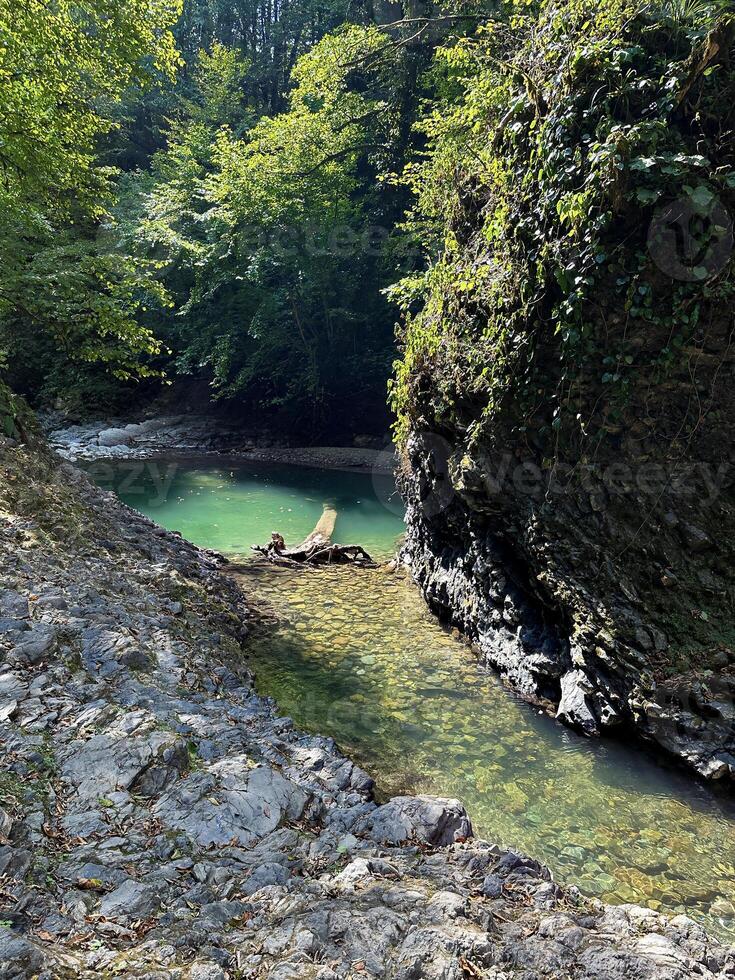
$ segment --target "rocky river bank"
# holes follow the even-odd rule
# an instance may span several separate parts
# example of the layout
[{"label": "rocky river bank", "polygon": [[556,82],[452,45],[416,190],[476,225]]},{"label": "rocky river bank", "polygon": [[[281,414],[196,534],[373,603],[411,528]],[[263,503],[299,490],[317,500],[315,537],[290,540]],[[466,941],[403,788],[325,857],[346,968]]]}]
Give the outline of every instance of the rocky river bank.
[{"label": "rocky river bank", "polygon": [[267,977],[276,980],[371,976],[410,980],[449,980],[559,977],[676,979],[735,977],[735,950],[727,949],[687,917],[667,918],[634,906],[608,907],[557,885],[542,864],[474,837],[461,802],[422,797],[400,797],[378,806],[372,797],[372,781],[327,739],[301,733],[255,692],[246,659],[251,612],[222,560],[155,526],[38,444],[31,448],[6,439],[0,448],[0,649],[0,737],[4,749],[0,777],[0,977],[126,977],[208,980]]},{"label": "rocky river bank", "polygon": [[260,434],[250,436],[238,426],[228,426],[210,415],[158,415],[131,420],[126,419],[108,419],[71,424],[62,416],[50,416],[43,421],[50,444],[60,455],[72,461],[89,462],[104,460],[150,459],[165,456],[212,456],[271,462],[286,462],[292,465],[359,471],[392,472],[395,465],[394,450],[376,448],[374,438],[357,439],[354,446],[285,446]]},{"label": "rocky river bank", "polygon": [[[678,571],[666,570],[644,600],[640,584],[618,578],[615,597],[593,577],[601,559],[591,551],[593,540],[587,530],[591,512],[568,493],[540,505],[537,516],[548,528],[504,511],[534,502],[534,492],[518,491],[518,467],[506,467],[503,492],[494,488],[497,474],[462,455],[440,436],[425,433],[413,438],[404,460],[403,491],[407,504],[407,537],[403,555],[432,610],[459,628],[517,691],[583,734],[628,733],[683,763],[705,779],[729,781],[735,772],[735,654],[726,629],[710,648],[689,659],[672,651],[696,621],[709,635],[711,618],[724,619],[721,607],[710,613],[704,607],[717,593],[725,603],[725,594],[707,569],[699,571],[699,591],[691,590],[687,628],[655,622],[661,600],[653,590],[680,592],[682,582],[691,580],[714,539],[668,513],[667,559]],[[135,421],[108,419],[71,425],[62,417],[48,417],[44,423],[52,447],[66,459],[105,466],[108,462],[182,457],[223,458],[369,472],[380,478],[393,473],[397,461],[394,451],[363,445],[348,447],[285,447],[219,423],[211,416],[156,415]],[[610,509],[599,527],[613,525],[613,503],[594,471],[585,478]],[[585,561],[570,562],[566,538],[573,529],[578,555],[589,554]],[[667,495],[666,506],[680,505],[678,485]],[[697,496],[712,510],[706,485]]]}]

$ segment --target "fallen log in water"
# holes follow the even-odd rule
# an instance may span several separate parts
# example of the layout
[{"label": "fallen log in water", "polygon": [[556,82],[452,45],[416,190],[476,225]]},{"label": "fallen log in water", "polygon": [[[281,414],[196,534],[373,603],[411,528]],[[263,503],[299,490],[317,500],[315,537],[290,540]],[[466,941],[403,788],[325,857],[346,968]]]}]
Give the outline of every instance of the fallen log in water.
[{"label": "fallen log in water", "polygon": [[275,564],[305,564],[309,565],[332,564],[354,564],[362,566],[375,565],[369,554],[359,545],[345,545],[333,544],[331,540],[337,519],[337,511],[325,504],[322,516],[312,532],[298,545],[292,548],[287,548],[283,536],[277,532],[273,532],[267,546],[252,545],[252,550],[262,555]]}]

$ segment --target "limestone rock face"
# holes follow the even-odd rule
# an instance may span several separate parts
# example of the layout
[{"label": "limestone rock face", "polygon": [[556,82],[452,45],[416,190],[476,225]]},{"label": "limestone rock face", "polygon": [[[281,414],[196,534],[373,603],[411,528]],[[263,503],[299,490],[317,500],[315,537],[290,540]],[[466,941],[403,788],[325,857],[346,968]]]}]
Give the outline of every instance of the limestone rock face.
[{"label": "limestone rock face", "polygon": [[588,734],[595,734],[599,731],[597,719],[588,698],[588,692],[593,691],[593,687],[583,670],[574,670],[566,673],[561,679],[561,695],[556,716],[571,726],[580,728],[584,732]]},{"label": "limestone rock face", "polygon": [[[603,513],[583,510],[572,493],[546,502],[513,489],[501,494],[492,460],[472,460],[450,441],[416,433],[406,447],[408,473],[403,485],[407,503],[407,533],[403,556],[431,607],[470,638],[484,657],[526,700],[540,706],[588,737],[625,729],[669,754],[705,778],[729,781],[735,777],[735,656],[729,648],[700,649],[696,669],[684,669],[681,657],[671,664],[671,643],[663,617],[654,622],[649,608],[664,606],[661,596],[634,586],[652,575],[649,559],[637,555],[627,576],[621,573],[614,585],[600,545],[612,524],[622,536],[625,521],[617,512],[626,505],[618,501]],[[717,551],[730,546],[723,540],[705,552],[693,550],[693,531],[684,555],[678,532],[679,519],[668,511],[666,546],[655,545],[688,566],[687,576],[725,593],[724,573],[734,566]],[[708,624],[710,617],[699,609],[704,591],[678,591],[671,616]],[[668,590],[677,587],[663,571],[654,588],[669,602]],[[708,567],[694,568],[705,553],[719,568],[719,579]],[[715,637],[730,626],[716,624],[711,636]],[[714,506],[702,490],[702,503]]]}]

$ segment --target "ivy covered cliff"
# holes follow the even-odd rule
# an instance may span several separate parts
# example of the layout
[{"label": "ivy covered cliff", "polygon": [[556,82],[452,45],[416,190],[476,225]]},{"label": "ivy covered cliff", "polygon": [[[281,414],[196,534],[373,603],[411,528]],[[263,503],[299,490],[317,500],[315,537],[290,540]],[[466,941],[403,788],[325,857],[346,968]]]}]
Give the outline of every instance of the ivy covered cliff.
[{"label": "ivy covered cliff", "polygon": [[417,199],[410,222],[433,233],[439,254],[423,274],[405,279],[396,290],[406,314],[393,397],[403,449],[410,514],[407,555],[431,603],[475,639],[486,655],[526,696],[552,705],[560,718],[589,734],[634,729],[712,778],[735,774],[733,724],[733,529],[732,426],[733,326],[732,215],[735,211],[733,17],[701,4],[671,3],[658,8],[580,0],[571,4],[546,3],[439,50],[435,59],[446,93],[424,121],[430,151],[409,174]]}]

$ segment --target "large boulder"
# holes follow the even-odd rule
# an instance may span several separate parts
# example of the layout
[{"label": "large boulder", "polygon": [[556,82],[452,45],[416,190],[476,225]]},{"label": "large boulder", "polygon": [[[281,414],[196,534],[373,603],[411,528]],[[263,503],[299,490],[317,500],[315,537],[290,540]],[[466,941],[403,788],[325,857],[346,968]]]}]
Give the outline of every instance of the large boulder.
[{"label": "large boulder", "polygon": [[374,840],[381,843],[394,844],[410,841],[438,846],[446,845],[472,836],[472,825],[464,807],[458,800],[427,796],[397,797],[363,817],[361,830]]},{"label": "large boulder", "polygon": [[98,435],[98,445],[105,447],[112,447],[130,444],[133,434],[126,429],[113,427],[101,430]]}]

